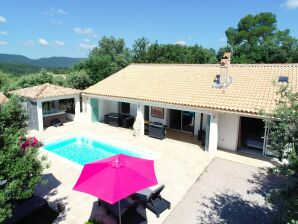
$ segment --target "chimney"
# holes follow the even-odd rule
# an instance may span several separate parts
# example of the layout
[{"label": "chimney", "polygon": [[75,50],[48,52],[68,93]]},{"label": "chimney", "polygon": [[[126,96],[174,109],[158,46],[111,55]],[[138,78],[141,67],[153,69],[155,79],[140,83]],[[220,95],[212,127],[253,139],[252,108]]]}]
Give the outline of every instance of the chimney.
[{"label": "chimney", "polygon": [[225,52],[220,62],[220,74],[219,72],[220,78],[220,84],[223,84],[228,82],[228,72],[230,64],[231,54],[231,52]]},{"label": "chimney", "polygon": [[228,75],[229,65],[230,67],[231,52],[225,52],[220,62],[220,69],[219,74],[216,75],[214,81],[213,87],[220,88],[224,88],[231,84],[232,82],[232,77]]}]

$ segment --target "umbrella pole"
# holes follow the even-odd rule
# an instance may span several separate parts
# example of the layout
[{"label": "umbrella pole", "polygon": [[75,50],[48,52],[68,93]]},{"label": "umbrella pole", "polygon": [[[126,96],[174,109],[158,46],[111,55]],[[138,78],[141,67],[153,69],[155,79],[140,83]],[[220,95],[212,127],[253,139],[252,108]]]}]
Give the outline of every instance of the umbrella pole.
[{"label": "umbrella pole", "polygon": [[118,203],[118,207],[119,211],[118,209],[119,215],[119,224],[121,224],[121,215],[120,202],[122,200],[119,200]]}]

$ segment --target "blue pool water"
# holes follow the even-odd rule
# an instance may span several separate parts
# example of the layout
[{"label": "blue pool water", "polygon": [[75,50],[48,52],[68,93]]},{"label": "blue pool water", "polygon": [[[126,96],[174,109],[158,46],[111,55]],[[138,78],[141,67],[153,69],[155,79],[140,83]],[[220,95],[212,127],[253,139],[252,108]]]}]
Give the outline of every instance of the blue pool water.
[{"label": "blue pool water", "polygon": [[81,165],[91,162],[109,157],[118,154],[124,154],[132,156],[141,157],[141,155],[133,151],[103,142],[94,140],[86,137],[78,136],[80,137],[73,137],[61,140],[56,141],[52,143],[46,144],[43,148],[58,155],[68,159]]}]

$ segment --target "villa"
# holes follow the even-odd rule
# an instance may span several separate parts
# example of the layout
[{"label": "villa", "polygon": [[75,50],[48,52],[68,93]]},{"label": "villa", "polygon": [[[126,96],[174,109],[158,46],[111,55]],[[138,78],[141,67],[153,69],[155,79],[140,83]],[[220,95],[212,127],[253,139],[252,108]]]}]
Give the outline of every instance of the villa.
[{"label": "villa", "polygon": [[208,64],[132,64],[116,73],[83,91],[83,113],[89,122],[105,122],[105,115],[112,113],[128,114],[141,120],[141,135],[143,135],[145,122],[158,122],[170,129],[196,136],[203,140],[206,151],[214,152],[219,148],[234,151],[240,150],[267,155],[267,139],[268,131],[260,114],[261,110],[269,113],[275,107],[276,92],[281,84],[289,84],[294,91],[298,91],[298,64],[230,64],[230,54],[225,54],[220,65]]},{"label": "villa", "polygon": [[[12,91],[9,92],[26,98],[25,107],[29,114],[29,130],[34,129],[40,131],[58,121],[64,122],[76,120],[85,123],[94,123],[98,122],[130,128],[138,124],[138,135],[147,134],[151,137],[157,137],[161,139],[167,137],[165,129],[174,132],[176,136],[180,134],[187,135],[200,140],[205,151],[216,153],[218,148],[234,151],[239,151],[256,155],[269,155],[271,151],[267,150],[268,130],[262,119],[260,111],[271,112],[275,105],[276,93],[280,85],[288,84],[294,91],[298,91],[298,64],[230,64],[230,53],[225,53],[220,65],[212,64],[132,64],[83,91],[47,84]],[[150,131],[150,127],[154,126]]]},{"label": "villa", "polygon": [[[165,199],[175,208],[208,167],[213,164],[218,171],[224,166],[226,170],[235,170],[238,166],[234,164],[239,163],[245,173],[250,167],[271,166],[271,159],[245,155],[233,152],[238,151],[265,156],[269,154],[267,149],[268,129],[262,118],[261,111],[270,112],[275,107],[276,93],[280,85],[289,85],[294,91],[298,91],[298,64],[270,64],[248,65],[230,64],[230,55],[226,53],[220,64],[132,64],[94,85],[82,91],[50,84],[46,84],[12,91],[10,93],[21,96],[25,99],[24,106],[29,115],[28,136],[33,136],[43,143],[40,153],[49,159],[51,167],[43,172],[48,181],[47,186],[37,186],[36,195],[46,199],[55,211],[59,203],[66,205],[65,210],[57,217],[58,223],[82,223],[89,219],[104,220],[104,223],[117,223],[112,215],[110,215],[101,207],[93,196],[71,190],[85,164],[119,154],[131,155],[137,157],[154,160],[154,167],[159,183],[166,186],[162,193]],[[173,210],[166,209],[158,220],[156,214],[143,210],[142,216],[150,223],[164,223]],[[221,178],[229,183],[229,187],[234,186],[239,187],[230,174]],[[214,192],[216,187],[226,183],[213,184],[214,176],[210,175],[207,182],[213,185],[207,188]],[[239,172],[237,177],[247,183],[247,174]],[[67,124],[57,128],[53,122],[57,120]],[[247,192],[240,185],[239,191]],[[216,163],[222,159],[223,163]],[[155,138],[166,139],[161,141]]]}]

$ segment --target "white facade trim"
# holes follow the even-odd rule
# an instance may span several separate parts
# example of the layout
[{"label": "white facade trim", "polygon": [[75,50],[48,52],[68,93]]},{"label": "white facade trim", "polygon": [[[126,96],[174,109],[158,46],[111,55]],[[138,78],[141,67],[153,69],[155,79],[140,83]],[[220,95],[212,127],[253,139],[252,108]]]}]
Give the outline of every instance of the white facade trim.
[{"label": "white facade trim", "polygon": [[198,112],[206,114],[217,113],[227,113],[254,118],[258,118],[261,119],[265,117],[263,115],[255,114],[240,112],[217,109],[209,109],[192,106],[186,106],[173,104],[156,102],[150,101],[141,100],[125,98],[115,97],[105,96],[90,94],[83,93],[82,96],[87,96],[89,97],[102,99],[106,100],[123,102],[132,103],[142,105],[154,106],[161,107],[169,109],[173,109],[180,110]]}]

